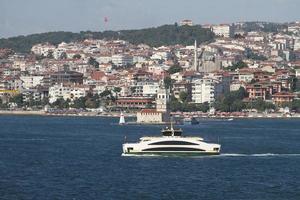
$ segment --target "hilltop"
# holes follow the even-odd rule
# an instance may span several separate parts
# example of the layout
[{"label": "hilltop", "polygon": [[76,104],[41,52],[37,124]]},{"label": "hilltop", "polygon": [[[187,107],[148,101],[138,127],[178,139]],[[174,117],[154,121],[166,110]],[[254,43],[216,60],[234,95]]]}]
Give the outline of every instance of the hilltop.
[{"label": "hilltop", "polygon": [[108,31],[100,32],[84,31],[77,33],[60,31],[58,32],[50,32],[37,34],[33,34],[25,36],[21,36],[13,37],[5,39],[5,38],[0,39],[0,48],[8,48],[12,49],[17,52],[26,53],[30,52],[31,47],[36,44],[48,42],[52,44],[56,45],[62,42],[66,42],[79,41],[90,38],[97,39],[120,39],[128,41],[133,44],[138,44],[143,43],[153,47],[157,46],[168,45],[182,44],[183,45],[192,45],[195,39],[200,43],[210,41],[214,39],[214,34],[208,29],[203,29],[200,25],[192,26],[179,26],[176,24],[172,25],[165,25],[157,27],[134,30]]}]

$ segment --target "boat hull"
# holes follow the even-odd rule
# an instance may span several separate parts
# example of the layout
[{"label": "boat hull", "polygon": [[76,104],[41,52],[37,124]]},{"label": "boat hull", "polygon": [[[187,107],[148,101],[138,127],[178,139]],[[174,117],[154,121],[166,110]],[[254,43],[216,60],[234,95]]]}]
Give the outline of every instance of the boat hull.
[{"label": "boat hull", "polygon": [[221,153],[219,152],[178,152],[160,152],[154,151],[156,152],[125,152],[122,154],[127,155],[149,155],[166,156],[203,156],[218,155]]}]

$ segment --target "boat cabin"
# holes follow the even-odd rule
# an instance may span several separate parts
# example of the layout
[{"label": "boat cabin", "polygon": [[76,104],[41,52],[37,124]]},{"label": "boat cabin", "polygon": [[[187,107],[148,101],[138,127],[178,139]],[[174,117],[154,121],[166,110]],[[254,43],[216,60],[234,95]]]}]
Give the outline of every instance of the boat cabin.
[{"label": "boat cabin", "polygon": [[164,130],[163,128],[161,132],[163,136],[181,136],[182,134],[182,129],[175,129],[166,127]]}]

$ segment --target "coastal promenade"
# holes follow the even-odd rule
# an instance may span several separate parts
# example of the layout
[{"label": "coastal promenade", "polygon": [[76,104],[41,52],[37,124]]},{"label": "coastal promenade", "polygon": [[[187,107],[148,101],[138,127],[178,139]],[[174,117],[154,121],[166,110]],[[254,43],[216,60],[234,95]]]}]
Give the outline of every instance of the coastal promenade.
[{"label": "coastal promenade", "polygon": [[[192,117],[200,119],[230,119],[228,118],[241,119],[245,118],[247,119],[256,118],[254,119],[261,118],[300,118],[300,113],[287,114],[281,113],[245,113],[238,115],[234,113],[219,113],[214,115],[210,115],[206,113],[189,113],[185,112],[183,113],[172,113],[173,116],[179,118],[192,118]],[[46,112],[43,110],[33,111],[13,110],[15,111],[9,110],[0,110],[0,115],[28,115],[51,116],[63,116],[86,117],[120,117],[120,113],[118,112],[101,112],[103,113],[95,112],[90,112],[68,113],[64,113]],[[123,113],[125,117],[136,117],[136,113]]]}]

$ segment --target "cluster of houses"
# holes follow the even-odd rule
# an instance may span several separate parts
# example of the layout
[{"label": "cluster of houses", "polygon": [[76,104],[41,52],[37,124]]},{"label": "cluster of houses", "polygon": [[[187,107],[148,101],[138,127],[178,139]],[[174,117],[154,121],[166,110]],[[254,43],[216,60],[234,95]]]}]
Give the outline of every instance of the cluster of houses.
[{"label": "cluster of houses", "polygon": [[[240,29],[234,32],[233,25],[208,25],[202,26],[212,30],[216,36],[215,40],[210,43],[187,46],[179,45],[155,47],[151,47],[145,44],[134,45],[122,40],[105,40],[87,39],[82,41],[53,45],[48,43],[38,44],[33,46],[30,54],[14,53],[6,49],[0,49],[0,97],[3,102],[9,102],[10,97],[22,93],[24,101],[49,99],[49,105],[61,98],[72,101],[88,94],[100,94],[107,90],[111,90],[116,99],[114,107],[121,109],[128,109],[141,110],[142,115],[140,119],[155,116],[153,109],[156,105],[156,111],[164,113],[169,111],[166,106],[171,95],[179,99],[182,92],[186,93],[189,102],[200,104],[205,103],[211,104],[219,97],[230,91],[235,91],[243,86],[249,95],[249,99],[261,99],[272,102],[279,106],[286,102],[290,102],[300,97],[296,91],[300,86],[296,79],[300,77],[300,23],[291,23],[287,30],[283,30],[276,33],[256,32],[246,32]],[[166,88],[161,82],[168,77],[172,80],[172,88]],[[175,66],[181,69],[172,74],[170,69]],[[193,25],[190,21],[186,20],[180,25]],[[241,62],[246,66],[231,69]],[[164,118],[163,114],[155,117]],[[238,33],[240,37],[235,37]]]}]

